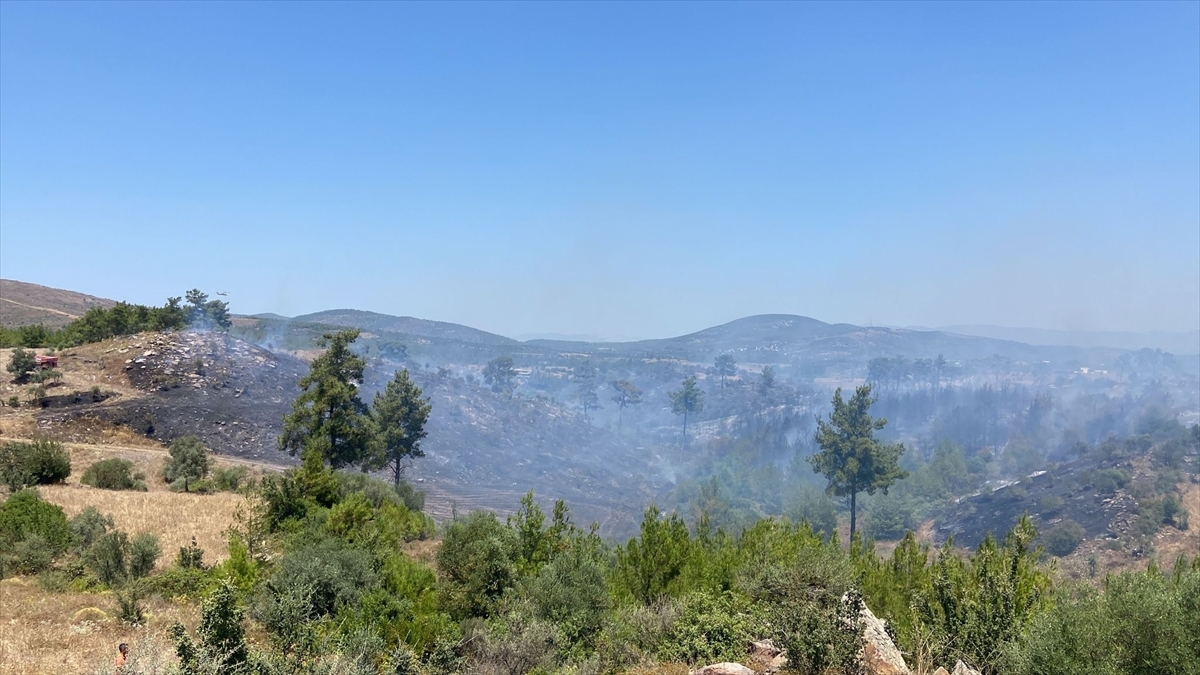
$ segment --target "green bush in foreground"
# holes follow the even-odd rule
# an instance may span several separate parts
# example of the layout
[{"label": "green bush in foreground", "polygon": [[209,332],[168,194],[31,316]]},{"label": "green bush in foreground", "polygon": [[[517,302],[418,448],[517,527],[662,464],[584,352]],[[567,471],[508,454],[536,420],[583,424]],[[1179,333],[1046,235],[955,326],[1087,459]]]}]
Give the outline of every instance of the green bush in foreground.
[{"label": "green bush in foreground", "polygon": [[1014,675],[1074,675],[1080,673],[1099,675],[1157,675],[1163,673],[1194,675],[1200,672],[1200,567],[1194,567],[1181,574],[1165,576],[1155,571],[1129,573],[1110,578],[1102,592],[1090,587],[1070,588],[1060,593],[1055,606],[1037,617],[1023,637],[1009,646],[1004,672]]},{"label": "green bush in foreground", "polygon": [[6,571],[10,568],[22,571],[34,572],[49,565],[47,559],[51,560],[66,551],[73,540],[73,533],[61,507],[42,500],[35,490],[27,489],[11,495],[0,507],[0,571]]},{"label": "green bush in foreground", "polygon": [[167,483],[171,483],[173,488],[176,482],[181,482],[182,491],[188,492],[191,484],[200,481],[209,473],[209,462],[208,453],[199,439],[195,436],[184,436],[173,441],[169,449],[169,457],[162,468],[162,477]]},{"label": "green bush in foreground", "polygon": [[81,478],[81,483],[98,488],[112,490],[131,490],[146,491],[146,485],[143,479],[133,474],[132,470],[133,466],[131,462],[116,457],[95,462],[86,470]]},{"label": "green bush in foreground", "polygon": [[46,439],[38,439],[31,442],[10,442],[0,445],[0,479],[14,492],[30,486],[60,483],[65,480],[71,471],[70,456],[60,443]]}]

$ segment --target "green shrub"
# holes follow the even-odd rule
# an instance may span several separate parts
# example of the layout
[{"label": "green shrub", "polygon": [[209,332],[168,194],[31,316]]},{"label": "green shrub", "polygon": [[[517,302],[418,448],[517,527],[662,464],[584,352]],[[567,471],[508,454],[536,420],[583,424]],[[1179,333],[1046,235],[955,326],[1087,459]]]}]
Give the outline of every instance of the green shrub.
[{"label": "green shrub", "polygon": [[472,665],[483,672],[506,673],[510,674],[551,672],[558,664],[559,654],[565,646],[565,640],[557,626],[520,615],[514,614],[503,617],[503,621],[495,622],[478,631],[469,638]]},{"label": "green shrub", "polygon": [[162,552],[157,536],[152,533],[144,532],[138,534],[130,541],[128,555],[128,567],[129,575],[134,579],[139,579],[150,574]]},{"label": "green shrub", "polygon": [[871,499],[870,507],[866,514],[865,530],[867,535],[877,540],[893,540],[902,538],[906,532],[915,530],[918,524],[916,507],[913,500],[895,492],[887,495],[880,495]]},{"label": "green shrub", "polygon": [[81,483],[97,488],[113,490],[136,490],[145,491],[146,487],[143,481],[136,478],[132,472],[133,466],[131,462],[116,457],[95,462],[86,470],[81,478]]},{"label": "green shrub", "polygon": [[307,588],[311,590],[310,602],[312,611],[315,616],[333,615],[341,606],[354,604],[364,591],[375,584],[377,580],[373,567],[371,556],[362,550],[354,549],[335,539],[329,539],[292,551],[284,556],[268,583],[268,592],[275,592],[283,588]]},{"label": "green shrub", "polygon": [[426,493],[422,491],[418,491],[412,484],[406,481],[402,481],[394,487],[395,492],[401,499],[404,504],[409,510],[417,512],[423,511],[425,501]]},{"label": "green shrub", "polygon": [[12,374],[14,383],[22,384],[28,380],[29,374],[35,367],[34,354],[18,347],[11,354],[9,362],[6,367],[7,371]]},{"label": "green shrub", "polygon": [[1119,469],[1105,469],[1094,473],[1093,480],[1093,484],[1098,494],[1105,495],[1113,495],[1120,489],[1128,485],[1130,478],[1128,473]]},{"label": "green shrub", "polygon": [[1034,620],[1024,637],[1008,646],[1003,671],[1015,675],[1073,675],[1077,673],[1104,675],[1155,675],[1161,673],[1196,675],[1200,668],[1200,569],[1193,569],[1171,580],[1154,571],[1129,573],[1109,578],[1102,593],[1088,587],[1071,588],[1060,594],[1053,606]]},{"label": "green shrub", "polygon": [[[42,500],[35,490],[25,489],[12,495],[0,505],[0,555],[9,559],[17,545],[31,537],[36,537],[41,541],[27,547],[24,554],[31,556],[30,560],[37,558],[40,551],[50,550],[52,558],[61,554],[69,547],[73,539],[71,528],[61,507]],[[4,566],[12,565],[11,558]]]},{"label": "green shrub", "polygon": [[935,660],[948,663],[960,658],[987,673],[997,673],[1002,652],[1008,644],[1020,636],[1033,618],[1046,605],[1050,579],[1046,571],[1037,564],[1041,551],[1031,546],[1038,535],[1027,515],[1006,535],[1002,545],[988,535],[970,558],[964,559],[953,549],[951,541],[944,545],[932,567],[928,590],[914,594],[913,600],[923,629],[927,631]]},{"label": "green shrub", "polygon": [[26,574],[37,574],[50,568],[58,552],[47,540],[37,533],[30,533],[24,539],[13,544],[6,556],[7,560],[3,565],[6,569],[10,567],[16,572]]},{"label": "green shrub", "polygon": [[70,520],[70,524],[74,535],[76,547],[80,550],[87,550],[101,537],[114,527],[113,519],[109,516],[103,514],[93,506],[89,506]]},{"label": "green shrub", "polygon": [[785,509],[785,514],[794,522],[807,522],[813,530],[821,533],[826,537],[830,536],[837,530],[837,513],[836,506],[832,499],[822,491],[814,488],[805,488],[797,496]]},{"label": "green shrub", "polygon": [[32,485],[62,483],[71,472],[71,464],[69,454],[65,451],[60,443],[46,439],[38,439],[31,442],[11,442],[0,445],[0,479],[15,492]]},{"label": "green shrub", "polygon": [[116,530],[100,537],[88,550],[83,557],[85,565],[101,582],[111,587],[117,586],[124,583],[129,576],[128,565],[129,539],[124,531]]},{"label": "green shrub", "polygon": [[165,598],[199,598],[211,590],[216,582],[213,574],[207,570],[196,568],[183,568],[176,566],[172,566],[160,572],[146,578],[141,582],[148,593],[156,593]]},{"label": "green shrub", "polygon": [[1064,519],[1050,528],[1043,537],[1045,550],[1052,555],[1063,557],[1071,554],[1085,538],[1086,533],[1083,527],[1075,521],[1068,519]]},{"label": "green shrub", "polygon": [[614,584],[619,592],[645,604],[667,596],[674,586],[674,582],[682,573],[691,551],[691,540],[687,527],[676,513],[665,515],[653,504],[644,514],[639,537],[629,540],[625,546],[616,548],[617,564],[614,573]]},{"label": "green shrub", "polygon": [[184,436],[173,441],[169,449],[169,456],[162,469],[162,478],[175,489],[175,483],[182,482],[182,491],[186,492],[190,491],[190,484],[202,480],[209,472],[209,460],[207,452],[200,440],[195,436]]},{"label": "green shrub", "polygon": [[558,555],[540,570],[525,586],[524,593],[531,603],[536,617],[559,627],[569,642],[591,645],[602,627],[604,615],[610,604],[607,582],[603,569],[595,557],[577,547]]},{"label": "green shrub", "polygon": [[836,544],[800,547],[791,555],[775,555],[747,568],[741,587],[753,601],[765,607],[767,618],[779,637],[780,646],[787,650],[791,667],[801,672],[854,673],[861,642],[861,629],[858,618],[861,601],[853,586],[854,572],[849,559]]},{"label": "green shrub", "polygon": [[145,618],[141,603],[141,593],[140,589],[133,587],[117,591],[115,597],[117,604],[116,616],[122,623],[133,626],[139,626],[145,623]]},{"label": "green shrub", "polygon": [[1055,514],[1063,508],[1065,502],[1062,498],[1055,495],[1047,495],[1040,498],[1039,503],[1040,513],[1048,515]]},{"label": "green shrub", "polygon": [[489,615],[496,602],[516,580],[517,535],[497,519],[494,513],[476,510],[464,518],[453,522],[448,526],[437,554],[437,565],[442,574],[445,606],[456,619]]},{"label": "green shrub", "polygon": [[200,622],[196,632],[197,643],[193,643],[181,624],[174,624],[171,628],[171,633],[176,645],[176,652],[179,659],[181,675],[233,674],[242,672],[251,657],[242,625],[243,613],[237,602],[236,589],[226,582],[217,586],[202,604]]},{"label": "green shrub", "polygon": [[249,479],[249,471],[247,467],[239,465],[219,467],[212,470],[211,475],[212,483],[217,490],[229,492],[236,492],[244,486],[248,486],[252,483]]},{"label": "green shrub", "polygon": [[634,604],[619,607],[607,617],[598,642],[597,652],[601,673],[621,672],[629,668],[655,659],[667,641],[667,636],[677,618],[678,602],[666,599],[648,605]]},{"label": "green shrub", "polygon": [[744,657],[749,643],[768,634],[765,618],[746,597],[730,592],[719,594],[698,592],[684,596],[678,603],[677,616],[667,633],[660,657],[666,660],[695,664],[736,661]]},{"label": "green shrub", "polygon": [[184,547],[180,547],[176,560],[176,566],[182,569],[197,569],[201,570],[205,569],[203,562],[204,551],[198,546],[196,538],[193,536],[190,545]]}]

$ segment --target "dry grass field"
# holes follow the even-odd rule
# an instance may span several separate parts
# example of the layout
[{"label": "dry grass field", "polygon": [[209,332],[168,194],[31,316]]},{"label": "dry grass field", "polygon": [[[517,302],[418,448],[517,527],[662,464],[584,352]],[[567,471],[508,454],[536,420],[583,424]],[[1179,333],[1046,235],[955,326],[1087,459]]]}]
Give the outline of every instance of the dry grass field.
[{"label": "dry grass field", "polygon": [[111,617],[115,603],[112,593],[50,593],[41,589],[35,579],[17,577],[0,581],[0,675],[80,675],[98,672],[111,673],[117,644],[127,642],[145,658],[153,656],[164,659],[171,657],[166,631],[177,620],[193,629],[198,620],[199,610],[197,604],[183,604],[155,599],[145,600],[147,625],[137,628],[125,625]]},{"label": "dry grass field", "polygon": [[[69,675],[98,672],[111,673],[116,644],[128,641],[144,660],[173,659],[165,630],[177,620],[193,628],[198,618],[198,606],[150,598],[144,602],[148,623],[136,629],[111,618],[117,603],[112,593],[49,592],[41,588],[35,578],[19,577],[0,581],[0,675],[62,674]],[[206,564],[217,563],[227,557],[225,532],[233,523],[236,510],[246,504],[244,496],[228,493],[202,495],[171,492],[158,476],[167,453],[161,447],[66,443],[72,459],[73,471],[65,484],[38,488],[43,498],[62,507],[69,518],[91,505],[113,518],[115,526],[131,534],[145,531],[157,534],[163,550],[159,568],[171,564],[179,548],[190,543],[193,536],[204,550]],[[100,490],[79,484],[79,477],[92,462],[113,457],[125,458],[146,475],[148,492]],[[15,430],[10,426],[3,430],[9,433]],[[222,459],[216,465],[230,463]]]}]

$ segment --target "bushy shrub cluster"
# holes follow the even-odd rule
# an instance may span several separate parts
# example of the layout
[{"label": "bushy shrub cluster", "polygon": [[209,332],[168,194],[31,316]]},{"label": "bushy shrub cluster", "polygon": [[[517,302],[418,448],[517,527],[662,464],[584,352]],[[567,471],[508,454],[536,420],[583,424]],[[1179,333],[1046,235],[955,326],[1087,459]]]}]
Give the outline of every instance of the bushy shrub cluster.
[{"label": "bushy shrub cluster", "polygon": [[1061,557],[1070,555],[1084,539],[1086,535],[1084,528],[1074,520],[1064,519],[1050,527],[1043,536],[1045,550],[1052,555]]},{"label": "bushy shrub cluster", "polygon": [[63,482],[71,472],[70,454],[58,442],[47,439],[37,439],[30,442],[8,442],[0,445],[0,481],[9,486],[10,491],[16,492],[33,485],[45,485]]},{"label": "bushy shrub cluster", "polygon": [[184,436],[173,441],[169,448],[169,456],[162,469],[162,478],[175,489],[187,492],[205,477],[209,471],[209,460],[207,451],[199,439],[195,436]]},{"label": "bushy shrub cluster", "polygon": [[111,458],[95,462],[85,471],[80,480],[83,484],[98,488],[112,490],[126,490],[147,491],[143,474],[133,472],[133,464],[127,460],[116,458]]},{"label": "bushy shrub cluster", "polygon": [[1181,558],[1173,574],[1161,574],[1153,567],[1147,572],[1129,573],[1107,579],[1102,590],[1087,586],[1066,588],[1059,592],[1052,608],[1034,618],[1023,638],[1008,645],[1002,670],[1013,675],[1063,675],[1079,673],[1093,673],[1099,675],[1149,675],[1161,673],[1200,674],[1200,565]]}]

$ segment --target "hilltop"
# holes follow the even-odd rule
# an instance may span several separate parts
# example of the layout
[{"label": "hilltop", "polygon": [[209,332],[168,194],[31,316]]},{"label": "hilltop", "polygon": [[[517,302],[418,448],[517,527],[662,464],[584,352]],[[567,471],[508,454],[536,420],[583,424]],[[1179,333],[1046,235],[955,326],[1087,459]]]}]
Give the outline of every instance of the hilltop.
[{"label": "hilltop", "polygon": [[81,316],[93,307],[107,308],[115,305],[116,301],[75,292],[7,279],[0,279],[0,327],[8,328],[26,325],[42,324],[48,327],[62,327]]},{"label": "hilltop", "polygon": [[494,345],[516,345],[516,340],[455,323],[427,320],[404,316],[400,317],[368,311],[347,309],[323,311],[291,318],[297,322],[356,328],[366,331],[381,333],[397,333],[439,340],[445,340]]}]

